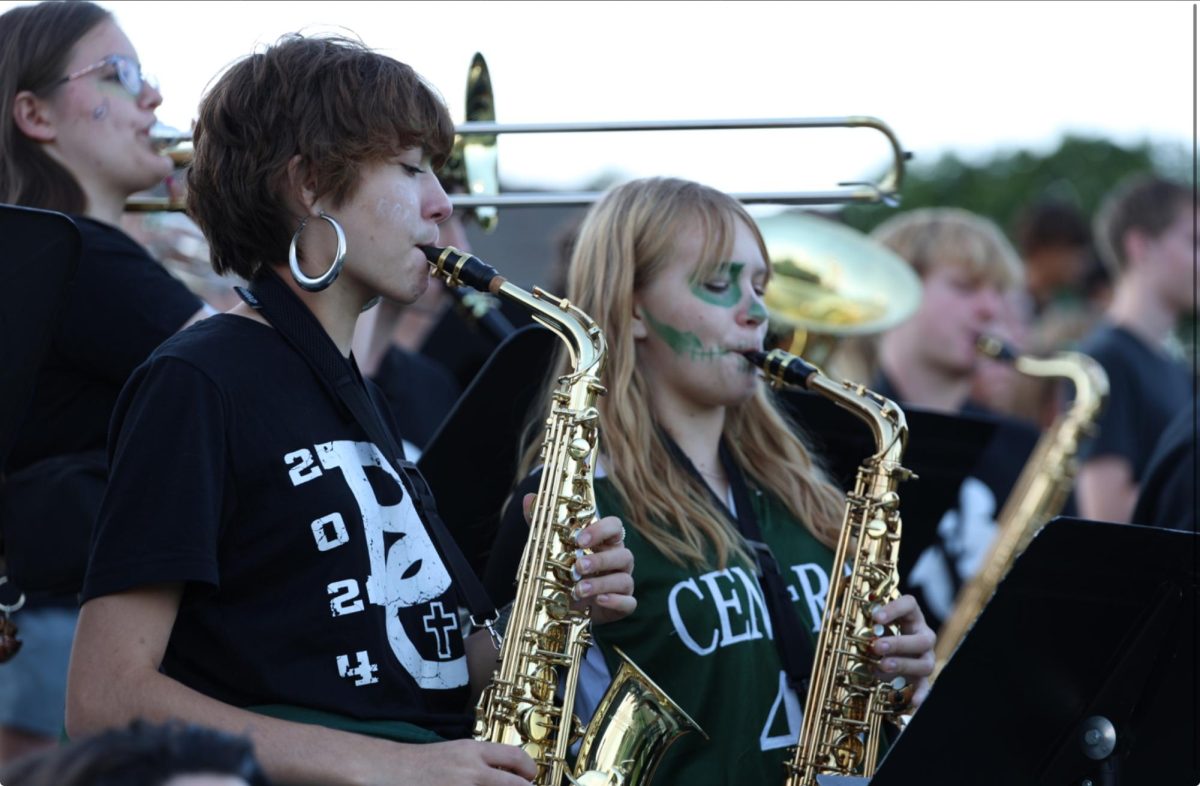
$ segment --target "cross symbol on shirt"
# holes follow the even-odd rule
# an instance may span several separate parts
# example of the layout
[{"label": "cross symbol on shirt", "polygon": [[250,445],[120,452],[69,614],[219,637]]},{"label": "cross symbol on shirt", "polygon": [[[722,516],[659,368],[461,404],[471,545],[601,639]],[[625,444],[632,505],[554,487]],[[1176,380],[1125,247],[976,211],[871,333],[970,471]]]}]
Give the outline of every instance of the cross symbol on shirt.
[{"label": "cross symbol on shirt", "polygon": [[437,601],[430,605],[430,613],[422,617],[424,630],[434,635],[437,641],[437,650],[439,658],[450,658],[450,640],[449,631],[457,629],[457,620],[455,616],[446,612],[441,602]]}]

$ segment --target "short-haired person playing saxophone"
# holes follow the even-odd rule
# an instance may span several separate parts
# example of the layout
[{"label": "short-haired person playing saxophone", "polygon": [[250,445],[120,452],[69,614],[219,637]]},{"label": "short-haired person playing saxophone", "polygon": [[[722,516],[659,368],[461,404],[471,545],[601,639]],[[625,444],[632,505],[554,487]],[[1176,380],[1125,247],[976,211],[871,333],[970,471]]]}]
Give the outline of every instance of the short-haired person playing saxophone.
[{"label": "short-haired person playing saxophone", "polygon": [[[285,784],[521,784],[535,776],[533,762],[517,747],[469,740],[470,700],[491,674],[496,652],[487,634],[465,637],[458,625],[459,578],[431,528],[418,477],[387,453],[386,412],[360,417],[353,404],[369,395],[349,352],[358,315],[379,295],[410,303],[426,289],[430,270],[421,246],[433,245],[452,207],[433,170],[452,148],[453,126],[443,103],[411,68],[348,39],[289,37],[227,69],[200,104],[188,208],[206,234],[218,272],[233,271],[251,283],[245,302],[168,340],[135,374],[118,404],[110,437],[112,476],[94,539],[68,688],[68,732],[74,736],[126,724],[133,717],[176,718],[249,735],[270,778]],[[632,611],[631,554],[621,546],[621,522],[611,516],[584,526],[576,541],[594,551],[575,590],[600,622]]]},{"label": "short-haired person playing saxophone", "polygon": [[[768,322],[762,296],[771,279],[764,243],[752,219],[735,199],[707,187],[684,180],[653,178],[620,185],[595,205],[584,220],[569,268],[566,298],[593,317],[608,338],[607,394],[598,403],[605,428],[595,486],[599,511],[620,516],[630,528],[626,540],[636,559],[638,607],[633,614],[594,633],[613,669],[612,646],[620,648],[693,718],[709,737],[688,733],[667,750],[653,780],[658,784],[783,784],[789,748],[797,743],[804,699],[793,690],[776,642],[781,636],[756,577],[756,551],[734,522],[752,515],[780,574],[798,637],[815,641],[845,501],[775,404],[744,352],[762,349]],[[903,596],[877,610],[876,622],[900,627],[900,635],[880,637],[873,645],[883,676],[905,676],[914,687],[913,703],[922,701],[933,662],[934,636],[912,596]],[[491,576],[511,575],[512,555],[499,551],[522,525],[509,515],[489,568],[489,585],[500,586]]]}]

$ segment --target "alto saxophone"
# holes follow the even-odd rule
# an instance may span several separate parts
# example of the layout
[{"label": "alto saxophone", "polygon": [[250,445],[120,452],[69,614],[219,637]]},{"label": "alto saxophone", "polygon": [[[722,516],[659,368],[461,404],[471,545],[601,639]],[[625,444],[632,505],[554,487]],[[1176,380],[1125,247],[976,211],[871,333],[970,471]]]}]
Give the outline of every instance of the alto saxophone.
[{"label": "alto saxophone", "polygon": [[1109,389],[1108,377],[1102,366],[1090,356],[1065,350],[1047,358],[1016,356],[995,337],[982,336],[977,343],[980,353],[1013,363],[1019,372],[1033,377],[1070,379],[1075,389],[1075,400],[1069,409],[1055,421],[1038,442],[997,518],[997,531],[979,570],[961,589],[953,610],[938,633],[935,649],[935,678],[993,594],[1000,581],[1040,528],[1061,511],[1070,492],[1076,469],[1076,456],[1081,440],[1093,430],[1095,421],[1101,412]]},{"label": "alto saxophone", "polygon": [[908,440],[905,414],[894,402],[853,382],[834,382],[801,358],[779,349],[767,353],[753,352],[745,356],[762,370],[772,386],[803,386],[827,398],[864,420],[872,429],[878,450],[859,466],[854,491],[849,495],[835,555],[806,700],[800,737],[788,769],[787,786],[815,786],[817,775],[869,776],[875,772],[883,720],[895,718],[908,702],[910,688],[903,676],[881,682],[872,672],[879,659],[869,651],[875,638],[898,633],[897,626],[877,624],[872,613],[899,596],[898,565],[901,531],[897,485],[914,475],[900,464]]},{"label": "alto saxophone", "polygon": [[[529,309],[537,321],[554,332],[569,348],[572,370],[557,381],[542,447],[543,469],[531,516],[529,536],[520,562],[513,611],[499,649],[499,667],[476,707],[475,739],[519,746],[538,764],[537,785],[560,786],[565,778],[583,786],[634,786],[648,781],[667,746],[685,732],[699,727],[661,690],[620,652],[621,666],[583,736],[574,768],[567,761],[568,747],[579,734],[574,702],[582,661],[591,642],[589,613],[572,608],[573,569],[576,559],[575,535],[596,517],[593,485],[600,424],[596,401],[605,391],[600,381],[606,355],[606,338],[590,317],[566,301],[535,288],[531,294],[508,282],[482,261],[453,248],[422,247],[435,275],[454,288],[463,284],[503,296]],[[561,676],[563,697],[561,706],[554,700]]]}]

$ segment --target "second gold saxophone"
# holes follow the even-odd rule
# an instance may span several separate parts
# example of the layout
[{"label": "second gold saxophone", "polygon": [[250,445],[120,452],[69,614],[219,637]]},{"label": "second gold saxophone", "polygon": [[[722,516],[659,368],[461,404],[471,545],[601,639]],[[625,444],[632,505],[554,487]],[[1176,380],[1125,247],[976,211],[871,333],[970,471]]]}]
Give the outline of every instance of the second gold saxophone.
[{"label": "second gold saxophone", "polygon": [[771,385],[803,386],[829,399],[866,422],[873,430],[877,451],[858,468],[854,491],[849,495],[832,568],[798,744],[788,768],[787,786],[815,786],[817,775],[868,776],[875,773],[883,720],[895,718],[908,702],[908,687],[903,676],[886,683],[872,674],[878,659],[869,649],[877,637],[897,634],[896,628],[873,622],[873,611],[900,596],[898,566],[901,530],[897,484],[914,476],[901,463],[907,440],[906,416],[894,402],[852,382],[834,382],[803,359],[779,349],[767,353],[748,353],[750,362],[762,368]]},{"label": "second gold saxophone", "polygon": [[1039,529],[1060,512],[1070,492],[1075,474],[1075,459],[1081,441],[1091,430],[1105,403],[1109,386],[1107,374],[1099,363],[1089,356],[1066,350],[1047,358],[1016,356],[996,338],[984,336],[977,342],[980,353],[1012,363],[1020,373],[1033,377],[1070,379],[1075,389],[1075,398],[1070,408],[1053,423],[1034,448],[997,518],[996,534],[978,570],[960,591],[953,610],[940,629],[935,650],[935,678],[992,596],[999,583]]},{"label": "second gold saxophone", "polygon": [[[554,391],[542,449],[543,469],[531,516],[529,535],[519,566],[513,610],[500,648],[497,672],[481,696],[476,715],[475,739],[520,746],[538,764],[537,786],[561,786],[565,777],[582,786],[633,786],[648,782],[665,748],[682,733],[699,727],[632,663],[625,659],[584,734],[574,768],[567,761],[568,748],[578,734],[574,703],[582,661],[591,641],[589,616],[572,607],[573,569],[576,557],[575,535],[596,517],[593,484],[599,433],[598,397],[605,392],[600,380],[606,355],[605,338],[592,319],[577,308],[536,288],[531,294],[502,279],[494,269],[474,257],[452,248],[423,247],[435,275],[453,287],[464,285],[503,296],[529,309],[536,320],[563,340],[570,352],[570,371],[560,377]],[[556,690],[561,687],[561,706],[556,700]]]}]

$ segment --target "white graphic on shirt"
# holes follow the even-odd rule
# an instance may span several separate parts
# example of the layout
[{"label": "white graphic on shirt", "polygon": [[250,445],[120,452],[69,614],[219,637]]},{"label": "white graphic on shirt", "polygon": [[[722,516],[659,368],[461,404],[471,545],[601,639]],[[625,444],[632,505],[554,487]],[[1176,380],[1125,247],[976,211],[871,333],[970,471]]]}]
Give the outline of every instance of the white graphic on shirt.
[{"label": "white graphic on shirt", "polygon": [[322,475],[321,468],[315,465],[313,456],[311,451],[307,449],[301,449],[284,455],[285,464],[296,464],[289,469],[289,476],[294,486],[299,486]]},{"label": "white graphic on shirt", "polygon": [[[811,631],[819,631],[829,584],[829,577],[821,566],[810,563],[802,565],[791,566],[802,589],[812,623]],[[787,588],[793,602],[799,601],[799,595],[795,587],[789,584]]]},{"label": "white graphic on shirt", "polygon": [[446,612],[439,600],[430,605],[430,613],[422,617],[424,630],[433,634],[437,641],[439,656],[445,658],[450,657],[450,631],[458,628],[457,620],[455,616]]},{"label": "white graphic on shirt", "polygon": [[[720,648],[760,639],[773,639],[772,623],[758,580],[739,565],[724,570],[714,571],[677,582],[668,593],[667,610],[675,633],[686,647],[697,655],[708,655]],[[800,585],[800,591],[791,585],[786,586],[790,596],[796,603],[803,597],[813,622],[812,631],[818,631],[830,579],[820,565],[807,563],[790,566]],[[702,629],[699,620],[708,616],[698,612],[697,607],[710,607],[716,616],[716,623],[709,629]]]},{"label": "white graphic on shirt", "polygon": [[[366,579],[367,601],[384,608],[389,642],[395,657],[421,688],[429,689],[451,689],[467,684],[468,678],[465,655],[451,660],[426,660],[413,643],[399,616],[400,610],[430,602],[445,593],[451,586],[451,579],[407,492],[397,505],[380,505],[366,473],[368,467],[380,468],[400,485],[400,479],[392,466],[371,443],[342,440],[315,445],[316,455],[321,467],[327,472],[339,470],[359,506],[372,573]],[[443,626],[434,630],[426,629],[435,639],[439,656],[449,657],[449,629]],[[395,533],[398,537],[385,547],[384,533]]]},{"label": "white graphic on shirt", "polygon": [[318,550],[325,552],[349,542],[349,534],[341,514],[336,512],[313,521],[311,527]]},{"label": "white graphic on shirt", "polygon": [[[741,642],[773,637],[769,615],[756,579],[749,576],[743,568],[736,567],[704,574],[698,577],[708,591],[704,590],[694,577],[675,584],[668,596],[668,613],[677,634],[688,649],[699,655],[708,655],[720,647],[730,646]],[[694,596],[703,604],[711,604],[717,613],[718,626],[711,631],[711,635],[690,632],[684,619],[694,617],[684,608],[690,601],[680,595],[685,592]],[[750,601],[745,609],[736,589],[739,584]]]},{"label": "white graphic on shirt", "polygon": [[974,575],[996,534],[996,497],[986,484],[974,477],[967,477],[959,490],[959,508],[947,510],[938,524],[938,534],[942,547],[930,546],[919,555],[908,577],[909,584],[922,590],[927,610],[938,618],[945,619],[952,610],[955,597],[951,570],[955,572],[960,581],[965,581]]},{"label": "white graphic on shirt", "polygon": [[355,686],[361,686],[377,683],[378,679],[375,675],[378,670],[378,665],[371,663],[367,651],[358,651],[355,655],[357,661],[355,665],[351,667],[349,656],[343,655],[337,656],[337,666],[340,677],[356,677]]},{"label": "white graphic on shirt", "polygon": [[365,609],[364,603],[360,596],[359,584],[354,578],[330,583],[327,587],[327,593],[332,596],[330,603],[332,616],[340,616],[360,612]]},{"label": "white graphic on shirt", "polygon": [[[777,694],[760,733],[760,749],[764,751],[795,745],[798,741],[803,717],[803,711],[796,693],[788,686],[786,672],[781,670],[779,674]],[[780,709],[784,710],[788,731],[773,735],[769,732],[775,727]]]}]

